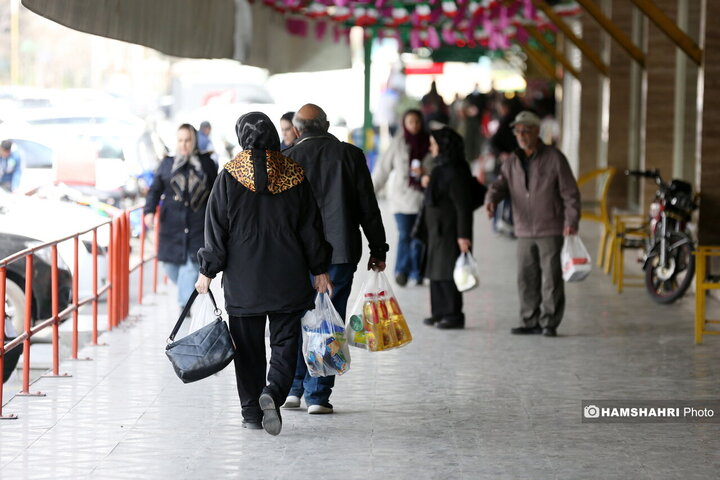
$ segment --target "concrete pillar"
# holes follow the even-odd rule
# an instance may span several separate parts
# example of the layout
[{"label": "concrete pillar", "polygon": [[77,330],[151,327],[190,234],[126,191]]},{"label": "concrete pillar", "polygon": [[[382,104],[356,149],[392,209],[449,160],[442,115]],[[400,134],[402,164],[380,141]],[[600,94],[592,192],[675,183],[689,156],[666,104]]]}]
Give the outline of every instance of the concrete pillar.
[{"label": "concrete pillar", "polygon": [[[645,145],[645,168],[658,168],[664,179],[669,180],[673,173],[673,159],[675,126],[676,64],[676,45],[657,27],[651,21],[648,27],[646,58],[646,75],[647,81]],[[655,0],[655,4],[673,21],[677,21],[677,0]],[[645,209],[654,196],[657,188],[653,181],[645,181],[641,197],[641,204]]]},{"label": "concrete pillar", "polygon": [[[697,120],[698,116],[697,107],[698,98],[697,93],[699,67],[683,52],[678,51],[678,71],[685,69],[680,79],[683,83],[682,89],[683,95],[679,100],[683,103],[684,121],[676,123],[676,131],[682,135],[681,139],[677,136],[678,143],[676,147],[675,170],[674,176],[695,184],[695,174],[698,167],[696,159],[697,139]],[[699,45],[701,6],[700,0],[678,0],[678,12],[679,26]]]},{"label": "concrete pillar", "polygon": [[[634,61],[629,55],[614,39],[610,46],[610,75],[609,114],[607,160],[607,165],[616,168],[618,172],[610,188],[608,204],[611,211],[615,208],[625,209],[638,202],[628,200],[628,179],[622,174],[626,168],[636,168],[639,161],[639,153],[631,151],[631,135],[641,127],[639,107],[640,79],[638,75],[633,75]],[[608,14],[613,22],[629,36],[632,36],[635,7],[628,0],[612,0]]]},{"label": "concrete pillar", "polygon": [[[600,167],[604,164],[605,159],[599,159],[598,154],[600,150],[602,119],[602,91],[603,76],[588,59],[583,57],[580,73],[581,93],[581,106],[579,136],[579,173],[582,174]],[[582,38],[594,52],[599,52],[602,47],[604,31],[590,15],[584,14],[581,19]]]},{"label": "concrete pillar", "polygon": [[698,160],[697,179],[702,198],[699,216],[698,230],[699,244],[704,245],[720,245],[720,223],[717,212],[720,211],[720,162],[717,157],[720,150],[720,22],[717,21],[720,16],[720,1],[703,0],[700,35],[700,45],[703,50],[703,61],[700,69],[698,82],[699,102]]}]

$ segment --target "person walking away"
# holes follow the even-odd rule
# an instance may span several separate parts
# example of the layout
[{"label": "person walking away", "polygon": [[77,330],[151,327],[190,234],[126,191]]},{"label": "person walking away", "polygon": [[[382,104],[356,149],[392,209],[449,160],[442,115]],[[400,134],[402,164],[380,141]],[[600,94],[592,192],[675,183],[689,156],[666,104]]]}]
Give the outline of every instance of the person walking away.
[{"label": "person walking away", "polygon": [[208,154],[217,167],[219,159],[213,143],[210,137],[212,128],[210,122],[204,121],[200,123],[200,128],[198,131],[198,151],[202,154]]},{"label": "person walking away", "polygon": [[431,317],[425,319],[424,324],[442,329],[464,329],[465,321],[462,293],[458,291],[453,278],[454,265],[461,253],[470,252],[472,244],[473,214],[471,187],[473,179],[467,162],[464,156],[464,147],[462,137],[448,126],[431,132],[430,150],[434,157],[435,166],[431,172],[424,198],[425,217],[424,215],[425,229],[428,233],[428,255],[426,273],[430,281],[431,309]]},{"label": "person walking away", "polygon": [[435,80],[432,80],[430,91],[421,98],[421,108],[427,126],[433,123],[440,123],[444,125],[448,124],[450,120],[449,110],[442,96],[438,92]]},{"label": "person walking away", "polygon": [[[341,317],[345,319],[347,303],[351,290],[354,274],[361,257],[362,244],[360,226],[368,240],[370,253],[368,270],[383,271],[388,248],[381,215],[374,192],[371,177],[362,150],[352,145],[340,141],[328,132],[329,124],[325,113],[318,105],[306,104],[295,115],[293,123],[298,138],[293,146],[284,153],[302,166],[309,181],[321,213],[325,230],[325,237],[332,247],[332,259],[329,274],[334,286],[331,297],[333,305]],[[330,399],[335,377],[313,377],[309,375],[300,349],[297,350],[298,362],[293,386],[283,407],[298,408],[303,394],[310,414],[321,414],[334,413]],[[298,338],[302,334],[298,328]]]},{"label": "person walking away", "polygon": [[153,228],[156,208],[160,204],[160,224],[158,258],[163,263],[166,274],[177,287],[178,291],[177,301],[181,311],[192,293],[197,276],[199,267],[196,255],[203,244],[205,213],[208,198],[217,174],[217,168],[209,156],[198,152],[195,128],[188,124],[182,124],[177,131],[177,144],[175,156],[164,158],[157,169],[147,195],[144,210],[144,221],[147,228]]},{"label": "person walking away", "polygon": [[[279,135],[268,116],[260,112],[252,112],[239,117],[235,127],[242,151],[223,168],[213,188],[208,204],[205,225],[205,245],[198,253],[200,270],[195,287],[201,294],[208,291],[211,281],[219,272],[223,272],[224,293],[232,337],[237,349],[235,366],[238,394],[242,405],[243,427],[251,429],[263,429],[276,436],[282,429],[282,418],[277,407],[284,401],[292,384],[296,367],[300,319],[305,311],[314,308],[315,293],[308,280],[308,271],[315,275],[315,289],[322,294],[332,287],[327,273],[331,258],[331,248],[324,238],[321,217],[310,186],[298,164],[281,154]],[[266,380],[265,333],[266,316],[269,320],[271,358]]]},{"label": "person walking away", "polygon": [[503,164],[499,178],[491,185],[486,196],[485,204],[489,217],[493,215],[498,201],[510,196],[514,214],[515,234],[518,238],[517,249],[518,272],[517,277],[520,302],[520,314],[521,326],[511,329],[512,334],[541,334],[554,338],[564,313],[565,299],[560,257],[564,236],[577,234],[580,213],[580,195],[575,179],[565,156],[555,147],[543,143],[539,138],[540,119],[531,111],[521,111],[512,123],[519,147]]},{"label": "person walking away", "polygon": [[294,131],[292,122],[295,112],[289,111],[282,115],[280,119],[281,135],[281,143],[280,147],[281,151],[282,151],[288,148],[293,144],[297,137]]},{"label": "person walking away", "polygon": [[18,153],[12,151],[12,140],[3,140],[0,144],[0,187],[10,192],[16,191],[19,186],[22,173],[22,164],[21,159]]},{"label": "person walking away", "polygon": [[411,238],[411,233],[422,204],[423,196],[423,189],[420,182],[422,175],[428,170],[432,159],[429,153],[430,137],[424,128],[422,114],[419,110],[411,109],[404,113],[402,120],[402,130],[393,139],[388,149],[380,157],[371,176],[376,193],[385,186],[390,209],[394,215],[398,230],[397,258],[395,268],[395,278],[398,285],[405,286],[409,278],[418,285],[422,285],[423,279],[421,268],[422,245],[418,240]]}]

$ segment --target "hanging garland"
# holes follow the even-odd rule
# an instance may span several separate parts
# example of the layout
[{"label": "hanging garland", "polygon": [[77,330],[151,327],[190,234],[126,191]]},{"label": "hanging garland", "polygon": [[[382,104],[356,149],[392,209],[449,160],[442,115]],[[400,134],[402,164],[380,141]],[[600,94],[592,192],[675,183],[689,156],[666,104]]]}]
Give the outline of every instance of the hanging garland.
[{"label": "hanging garland", "polygon": [[[491,50],[503,50],[509,48],[513,37],[523,42],[527,35],[522,25],[532,24],[540,30],[555,29],[542,12],[537,11],[532,0],[261,0],[263,5],[287,16],[286,25],[291,34],[305,36],[313,30],[318,40],[327,33],[327,25],[310,27],[309,21],[330,21],[336,25],[332,30],[334,40],[346,39],[351,26],[372,27],[381,38],[393,37],[412,48],[428,47],[434,49],[444,45],[463,47],[475,47],[479,45]],[[575,1],[565,0],[552,7],[561,16],[576,16],[581,10]]]}]

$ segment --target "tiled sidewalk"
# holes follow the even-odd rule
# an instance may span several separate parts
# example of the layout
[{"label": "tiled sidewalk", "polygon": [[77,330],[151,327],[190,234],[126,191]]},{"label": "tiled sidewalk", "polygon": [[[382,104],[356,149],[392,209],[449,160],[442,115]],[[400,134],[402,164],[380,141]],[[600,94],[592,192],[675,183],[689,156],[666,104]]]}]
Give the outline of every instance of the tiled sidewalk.
[{"label": "tiled sidewalk", "polygon": [[[20,415],[18,420],[0,422],[0,479],[82,478],[175,479],[222,478],[263,479],[451,479],[612,479],[717,478],[720,471],[720,424],[690,425],[590,425],[581,423],[581,399],[716,399],[720,397],[720,339],[711,337],[699,348],[692,344],[692,295],[672,306],[656,306],[638,288],[617,296],[605,276],[595,271],[585,283],[567,285],[568,308],[557,338],[511,336],[508,329],[516,324],[515,242],[491,235],[487,220],[476,214],[476,253],[483,275],[481,287],[465,295],[468,328],[462,331],[439,331],[420,324],[428,309],[427,286],[395,290],[416,339],[404,349],[373,354],[353,349],[352,370],[339,379],[332,399],[336,414],[310,417],[304,409],[284,412],[284,429],[278,437],[243,429],[232,367],[206,380],[185,386],[175,377],[163,351],[176,311],[170,287],[132,310],[132,318],[102,338],[109,346],[84,348],[81,356],[92,356],[93,362],[62,362],[61,369],[73,378],[42,378],[30,388],[48,393],[45,398],[17,397],[6,404],[3,411]],[[356,288],[363,281],[362,271],[356,276]],[[586,235],[594,232],[592,225],[584,225]]]}]

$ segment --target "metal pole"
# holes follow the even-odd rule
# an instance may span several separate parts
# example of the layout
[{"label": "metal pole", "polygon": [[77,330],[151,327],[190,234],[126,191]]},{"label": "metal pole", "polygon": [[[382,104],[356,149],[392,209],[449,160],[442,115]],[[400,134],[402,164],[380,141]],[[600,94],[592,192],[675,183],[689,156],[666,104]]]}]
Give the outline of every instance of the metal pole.
[{"label": "metal pole", "polygon": [[364,81],[364,120],[362,142],[363,149],[367,151],[371,149],[373,139],[372,116],[370,110],[370,88],[371,66],[371,61],[372,45],[374,37],[374,30],[369,28],[364,30]]},{"label": "metal pole", "polygon": [[73,283],[72,302],[75,308],[73,312],[73,323],[71,347],[71,358],[76,360],[78,357],[78,332],[79,328],[78,321],[79,311],[78,313],[79,293],[79,239],[76,235],[73,240],[74,254],[74,268]]},{"label": "metal pole", "polygon": [[19,69],[20,65],[19,56],[19,44],[20,40],[19,25],[19,14],[20,0],[11,0],[10,5],[10,14],[11,18],[10,23],[10,52],[11,56],[10,75],[11,84],[19,84]]},{"label": "metal pole", "polygon": [[33,273],[33,254],[31,253],[24,258],[26,263],[25,276],[25,309],[24,328],[26,335],[23,345],[23,374],[22,389],[21,393],[28,394],[30,381],[29,377],[30,373],[30,349],[32,309]]},{"label": "metal pole", "polygon": [[139,274],[138,285],[138,297],[137,301],[138,305],[142,305],[143,295],[144,268],[144,256],[146,236],[146,228],[144,223],[141,219],[140,251],[139,253],[140,255]]},{"label": "metal pole", "polygon": [[[58,268],[57,245],[52,245],[51,250],[51,298],[52,328],[52,371],[55,376],[59,375],[59,327],[58,323],[59,303]],[[77,276],[77,270],[74,275]]]},{"label": "metal pole", "polygon": [[[98,275],[97,258],[98,254],[97,239],[97,229],[93,229],[92,252],[92,265],[93,269],[92,274],[92,295],[93,293],[92,310],[93,321],[92,330],[92,344],[97,346],[98,334],[98,290],[97,286],[98,282]],[[106,261],[107,259],[107,251],[106,253]]]}]

